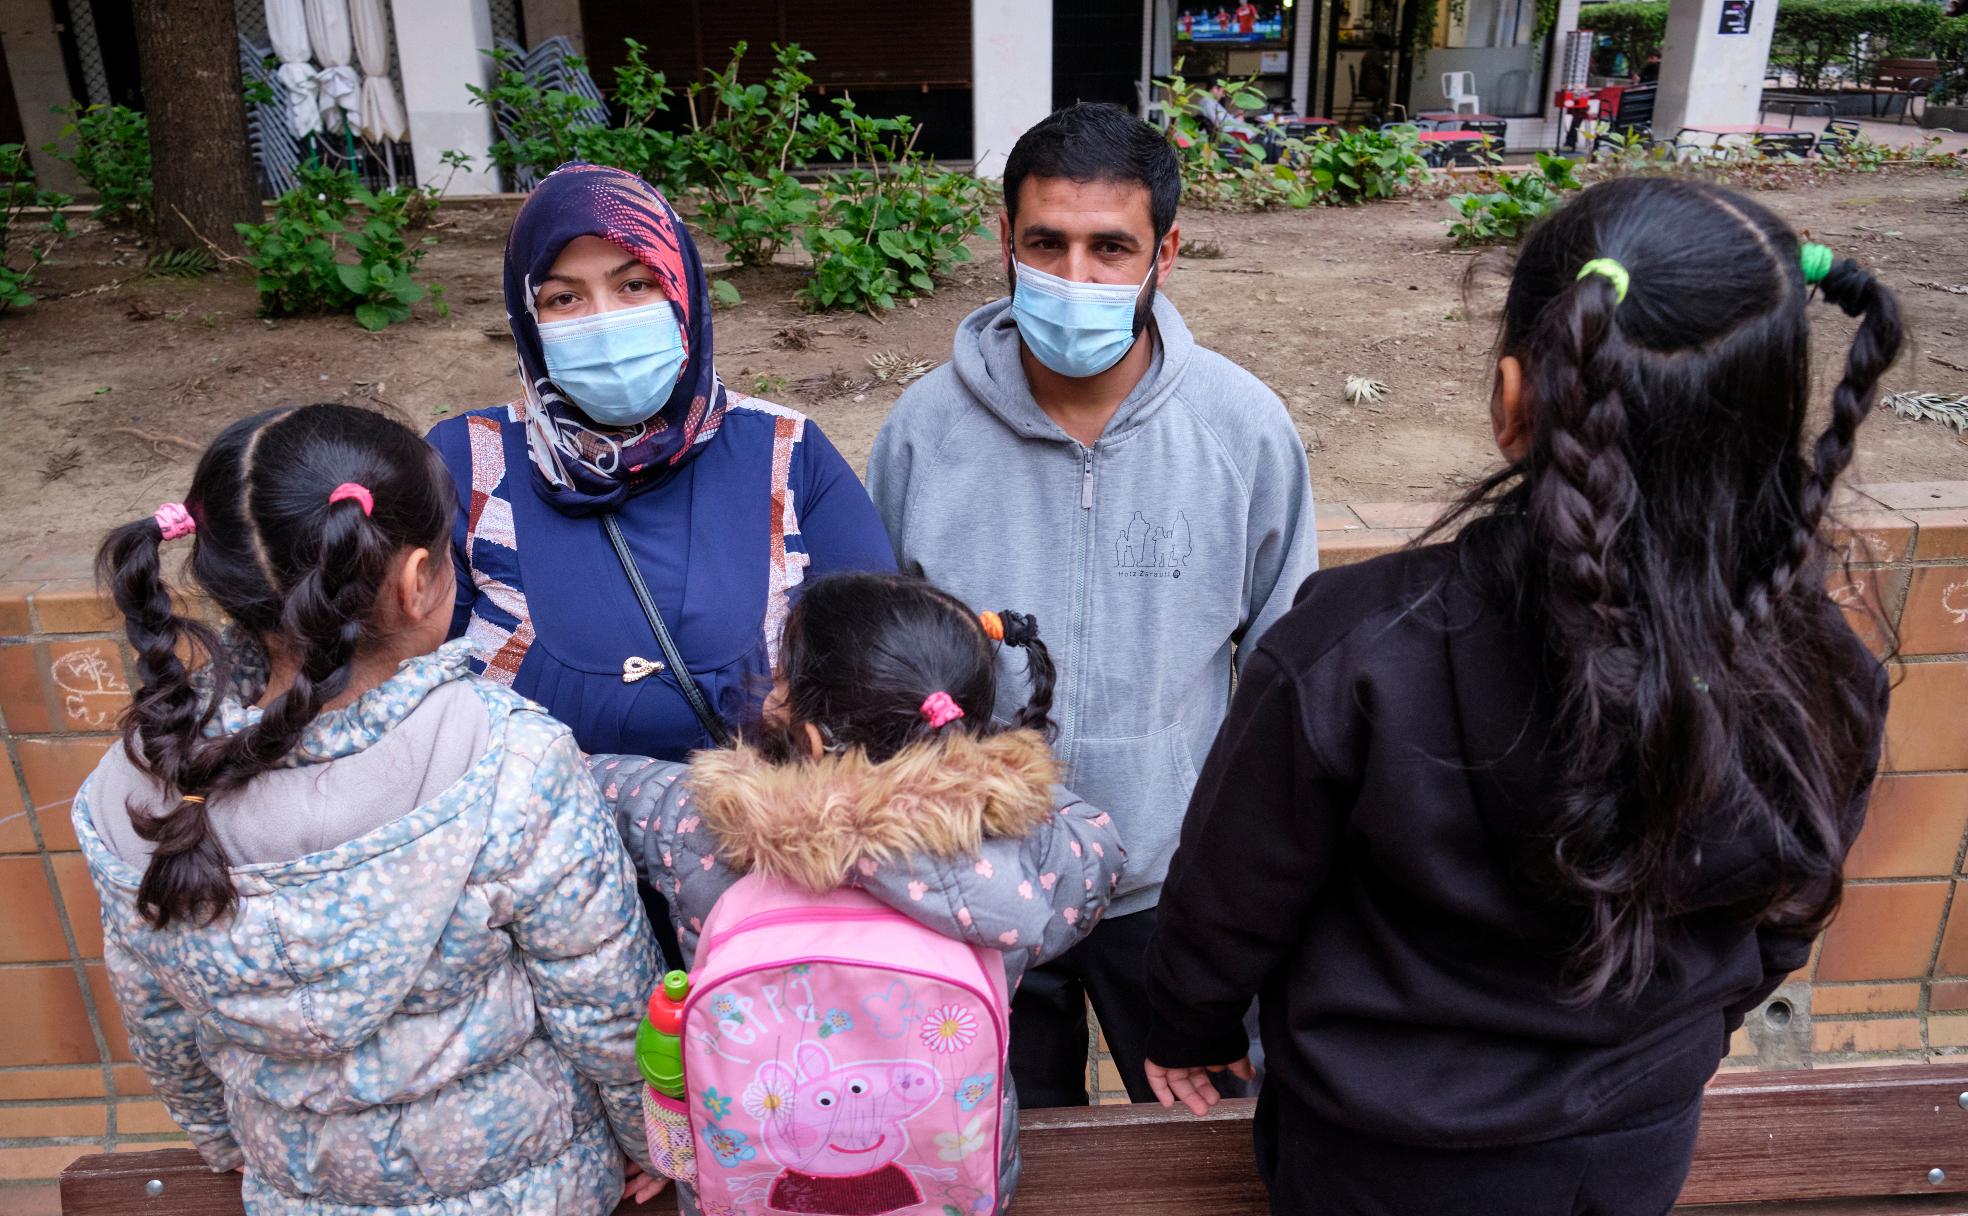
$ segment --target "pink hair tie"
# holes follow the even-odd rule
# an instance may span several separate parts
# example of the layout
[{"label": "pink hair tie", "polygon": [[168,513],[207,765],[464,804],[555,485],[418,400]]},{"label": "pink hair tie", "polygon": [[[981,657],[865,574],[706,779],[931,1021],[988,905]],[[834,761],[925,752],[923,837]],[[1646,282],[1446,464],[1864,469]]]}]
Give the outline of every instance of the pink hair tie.
[{"label": "pink hair tie", "polygon": [[920,708],[920,712],[932,730],[940,729],[950,722],[965,717],[964,711],[946,691],[936,691],[926,698]]},{"label": "pink hair tie", "polygon": [[364,515],[372,516],[374,503],[372,494],[367,488],[357,483],[346,482],[337,486],[329,495],[327,501],[331,506],[341,501],[352,500],[359,504]]},{"label": "pink hair tie", "polygon": [[194,534],[196,530],[195,521],[183,503],[163,503],[158,506],[152,517],[162,533],[162,540],[167,542]]}]

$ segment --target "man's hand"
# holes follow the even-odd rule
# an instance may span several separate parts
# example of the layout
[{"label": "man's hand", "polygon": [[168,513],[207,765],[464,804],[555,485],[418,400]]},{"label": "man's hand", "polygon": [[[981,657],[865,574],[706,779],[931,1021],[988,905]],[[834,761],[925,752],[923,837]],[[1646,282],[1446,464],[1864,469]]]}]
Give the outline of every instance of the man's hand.
[{"label": "man's hand", "polygon": [[1165,1108],[1171,1108],[1178,1099],[1196,1116],[1203,1116],[1220,1101],[1220,1096],[1209,1076],[1211,1072],[1226,1071],[1247,1082],[1254,1078],[1254,1070],[1248,1056],[1227,1065],[1213,1068],[1164,1068],[1151,1060],[1143,1062],[1147,1079],[1155,1096]]},{"label": "man's hand", "polygon": [[655,1175],[647,1174],[631,1160],[625,1163],[625,1188],[629,1197],[639,1204],[646,1203],[662,1192],[669,1182],[669,1178],[659,1174]]}]

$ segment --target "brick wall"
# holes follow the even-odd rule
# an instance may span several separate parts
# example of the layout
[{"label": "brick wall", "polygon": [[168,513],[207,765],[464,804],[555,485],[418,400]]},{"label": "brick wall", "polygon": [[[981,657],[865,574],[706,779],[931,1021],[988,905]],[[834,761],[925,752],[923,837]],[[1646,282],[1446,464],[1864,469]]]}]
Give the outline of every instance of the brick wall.
[{"label": "brick wall", "polygon": [[[1873,596],[1900,629],[1902,648],[1885,764],[1868,827],[1852,857],[1844,908],[1807,967],[1737,1036],[1727,1069],[1923,1061],[1968,1050],[1968,898],[1956,909],[1956,891],[1968,874],[1968,481],[1869,486],[1845,503],[1857,578],[1833,590],[1842,599]],[[52,1179],[69,1160],[88,1152],[144,1150],[185,1143],[134,1065],[105,983],[97,904],[67,815],[72,792],[112,741],[116,715],[129,700],[130,655],[78,560],[69,578],[0,583],[0,725],[10,772],[0,778],[0,990],[7,998],[8,1030],[0,1039],[0,1211],[19,1216],[58,1210]],[[1440,509],[1427,503],[1321,508],[1318,519],[1323,563],[1343,565],[1398,548]],[[1118,1077],[1096,1046],[1089,1079],[1104,1101],[1120,1098]]]}]

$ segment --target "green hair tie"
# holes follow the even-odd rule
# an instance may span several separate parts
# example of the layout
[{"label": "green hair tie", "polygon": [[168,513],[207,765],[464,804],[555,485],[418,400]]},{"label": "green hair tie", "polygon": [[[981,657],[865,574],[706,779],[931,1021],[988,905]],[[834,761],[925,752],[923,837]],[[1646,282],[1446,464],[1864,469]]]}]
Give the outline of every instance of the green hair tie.
[{"label": "green hair tie", "polygon": [[1827,277],[1833,265],[1834,255],[1831,248],[1820,243],[1806,242],[1800,246],[1799,258],[1804,280],[1807,286],[1817,284]]},{"label": "green hair tie", "polygon": [[1615,292],[1616,302],[1623,302],[1627,295],[1630,283],[1630,276],[1627,270],[1615,260],[1603,257],[1590,260],[1583,265],[1578,273],[1577,277],[1580,281],[1591,275],[1601,275],[1611,283]]}]

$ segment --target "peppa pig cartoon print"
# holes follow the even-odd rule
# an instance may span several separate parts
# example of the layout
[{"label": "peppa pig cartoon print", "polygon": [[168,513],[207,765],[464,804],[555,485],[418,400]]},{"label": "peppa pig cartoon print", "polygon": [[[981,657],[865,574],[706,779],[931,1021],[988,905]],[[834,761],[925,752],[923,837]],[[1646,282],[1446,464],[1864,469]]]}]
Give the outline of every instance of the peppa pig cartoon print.
[{"label": "peppa pig cartoon print", "polygon": [[921,1187],[897,1162],[909,1147],[908,1121],[928,1108],[942,1091],[938,1076],[923,1064],[907,1061],[854,1061],[838,1066],[824,1047],[808,1040],[796,1047],[792,1067],[775,1059],[763,1062],[745,1096],[746,1106],[762,1111],[762,1143],[769,1157],[783,1168],[769,1186],[768,1209],[778,1212],[832,1216],[878,1216],[923,1204]]}]

